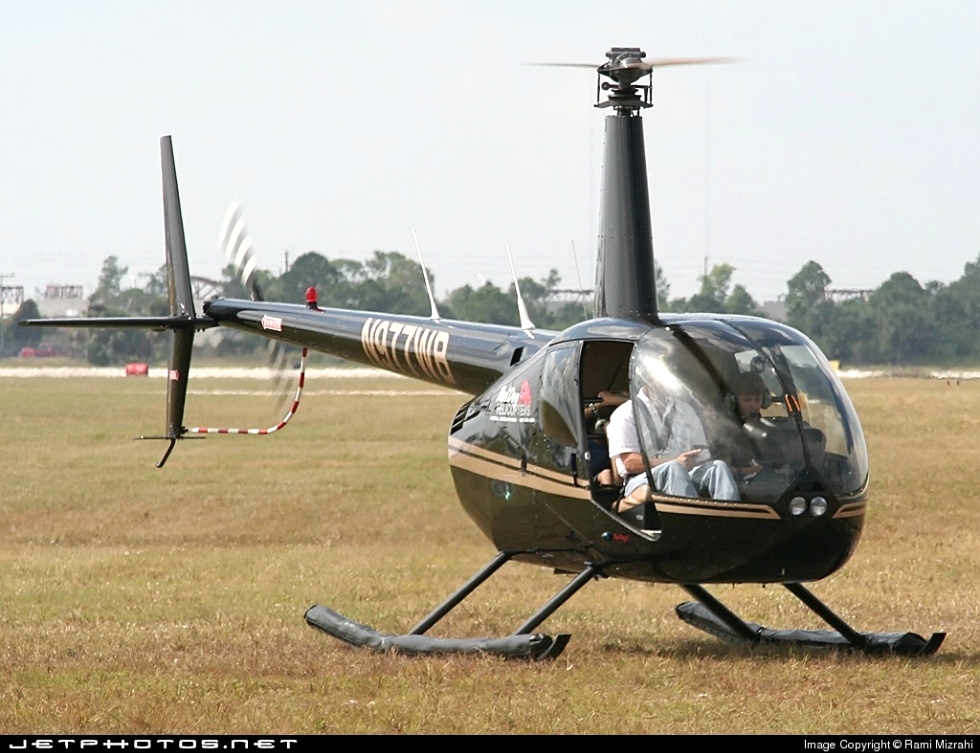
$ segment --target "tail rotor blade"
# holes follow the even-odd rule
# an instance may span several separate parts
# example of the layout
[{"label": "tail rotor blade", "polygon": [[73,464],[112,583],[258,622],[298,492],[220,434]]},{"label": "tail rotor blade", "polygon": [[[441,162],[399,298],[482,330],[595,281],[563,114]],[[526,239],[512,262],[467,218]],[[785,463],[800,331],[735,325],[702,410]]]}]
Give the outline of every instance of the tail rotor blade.
[{"label": "tail rotor blade", "polygon": [[219,243],[227,258],[233,265],[243,287],[248,291],[252,300],[261,301],[262,297],[256,279],[257,257],[253,249],[249,233],[243,217],[241,206],[238,202],[232,202],[228,209],[219,234]]},{"label": "tail rotor blade", "polygon": [[[226,257],[234,267],[241,283],[255,302],[263,300],[257,281],[256,271],[258,263],[258,256],[253,246],[240,203],[235,201],[229,205],[219,233],[219,243]],[[273,373],[274,389],[278,393],[277,410],[282,410],[286,402],[291,396],[291,375],[288,371],[290,358],[295,350],[276,340],[269,340],[266,351],[268,365]]]},{"label": "tail rotor blade", "polygon": [[274,389],[277,394],[276,411],[281,412],[292,395],[292,375],[289,370],[291,358],[296,350],[278,341],[270,340],[267,349],[267,354],[269,366],[273,373]]}]

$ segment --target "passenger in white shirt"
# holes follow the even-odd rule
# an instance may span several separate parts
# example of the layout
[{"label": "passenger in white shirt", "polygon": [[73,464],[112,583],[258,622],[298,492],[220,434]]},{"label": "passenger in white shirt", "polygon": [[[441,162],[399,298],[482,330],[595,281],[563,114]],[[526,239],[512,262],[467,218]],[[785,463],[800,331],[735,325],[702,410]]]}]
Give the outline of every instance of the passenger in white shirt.
[{"label": "passenger in white shirt", "polygon": [[703,426],[692,405],[669,396],[658,395],[654,387],[646,385],[641,389],[637,413],[642,425],[644,443],[641,448],[632,399],[614,411],[606,429],[610,456],[624,482],[624,496],[616,510],[621,513],[650,500],[650,490],[643,457],[644,448],[649,454],[648,461],[656,491],[673,496],[696,497],[702,492],[717,500],[740,500],[737,486],[729,466],[721,460],[711,460]]}]

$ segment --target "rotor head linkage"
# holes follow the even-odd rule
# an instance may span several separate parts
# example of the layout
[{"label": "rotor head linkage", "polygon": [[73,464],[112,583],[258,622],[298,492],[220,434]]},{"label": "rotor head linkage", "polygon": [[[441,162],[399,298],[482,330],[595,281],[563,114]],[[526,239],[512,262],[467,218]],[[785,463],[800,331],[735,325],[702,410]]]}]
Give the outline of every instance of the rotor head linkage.
[{"label": "rotor head linkage", "polygon": [[[597,80],[596,107],[614,107],[618,110],[637,110],[652,106],[651,95],[652,87],[650,83],[643,85],[635,83],[645,77],[652,77],[653,64],[644,60],[646,53],[639,48],[613,47],[606,54],[608,61],[597,68]],[[601,100],[601,91],[609,91],[607,101]],[[610,78],[614,83],[601,81],[603,76]]]},{"label": "rotor head linkage", "polygon": [[[643,77],[650,77],[655,67],[738,62],[736,59],[725,57],[697,57],[645,59],[646,52],[636,47],[613,47],[606,53],[607,61],[598,67],[584,63],[535,63],[535,65],[566,67],[593,68],[597,73],[596,108],[614,107],[622,115],[630,115],[641,109],[652,106],[652,83],[637,84]],[[602,100],[603,91],[609,92],[607,101]],[[612,79],[612,83],[602,80],[603,76]]]}]

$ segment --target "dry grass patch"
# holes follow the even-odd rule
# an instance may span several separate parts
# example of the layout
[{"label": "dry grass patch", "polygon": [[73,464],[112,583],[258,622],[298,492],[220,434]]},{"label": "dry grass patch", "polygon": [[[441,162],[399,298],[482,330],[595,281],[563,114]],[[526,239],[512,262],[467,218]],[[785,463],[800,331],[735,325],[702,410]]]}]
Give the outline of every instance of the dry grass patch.
[{"label": "dry grass patch", "polygon": [[[152,467],[163,445],[129,441],[131,436],[161,432],[164,384],[157,381],[10,379],[0,382],[5,472],[0,503],[0,601],[0,733],[63,733],[574,732],[774,733],[972,732],[980,721],[980,592],[976,456],[980,384],[880,379],[848,382],[868,435],[873,466],[872,501],[863,542],[849,565],[813,590],[860,630],[950,630],[947,643],[933,659],[876,658],[796,649],[732,647],[688,627],[674,617],[673,606],[687,597],[676,587],[604,580],[585,589],[542,626],[550,633],[571,632],[573,639],[562,658],[541,664],[468,656],[413,658],[357,652],[306,626],[301,614],[316,601],[384,630],[405,631],[494,553],[457,504],[445,459],[447,426],[463,397],[454,393],[424,396],[338,395],[345,390],[417,388],[408,381],[311,384],[293,426],[274,438],[212,438],[181,443],[164,471]],[[510,632],[567,580],[543,569],[511,563],[432,632],[442,635],[492,635]],[[239,426],[275,422],[270,399],[217,393],[252,388],[254,382],[202,380],[188,404],[188,421]],[[710,589],[747,618],[777,627],[824,627],[780,587],[718,586]]]}]

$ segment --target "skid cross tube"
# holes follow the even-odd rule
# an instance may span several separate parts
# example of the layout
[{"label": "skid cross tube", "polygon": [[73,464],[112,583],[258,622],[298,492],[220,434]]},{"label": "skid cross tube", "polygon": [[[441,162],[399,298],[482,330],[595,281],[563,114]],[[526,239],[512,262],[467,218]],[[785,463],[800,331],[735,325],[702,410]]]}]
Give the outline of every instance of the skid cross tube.
[{"label": "skid cross tube", "polygon": [[497,571],[500,567],[512,558],[513,554],[501,551],[486,565],[473,576],[454,593],[409,631],[408,635],[422,635],[433,626]]},{"label": "skid cross tube", "polygon": [[561,590],[519,628],[512,635],[520,635],[528,634],[562,605],[592,579],[597,577],[601,574],[602,566],[592,563]]}]

